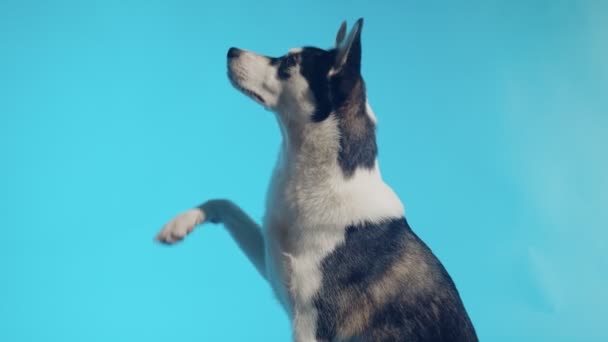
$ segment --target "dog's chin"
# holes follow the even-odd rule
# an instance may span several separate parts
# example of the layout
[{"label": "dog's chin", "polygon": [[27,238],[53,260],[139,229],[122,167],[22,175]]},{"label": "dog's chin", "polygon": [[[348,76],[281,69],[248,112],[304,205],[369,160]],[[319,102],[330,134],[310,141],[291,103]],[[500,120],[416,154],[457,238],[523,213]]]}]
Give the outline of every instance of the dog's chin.
[{"label": "dog's chin", "polygon": [[228,76],[232,84],[235,88],[255,101],[265,107],[269,107],[268,106],[266,102],[262,96],[254,91],[243,86],[233,75],[229,70],[228,75]]},{"label": "dog's chin", "polygon": [[255,92],[251,90],[241,86],[237,85],[234,86],[241,91],[243,93],[251,98],[258,103],[265,107],[267,107],[267,106],[266,102],[262,96]]}]

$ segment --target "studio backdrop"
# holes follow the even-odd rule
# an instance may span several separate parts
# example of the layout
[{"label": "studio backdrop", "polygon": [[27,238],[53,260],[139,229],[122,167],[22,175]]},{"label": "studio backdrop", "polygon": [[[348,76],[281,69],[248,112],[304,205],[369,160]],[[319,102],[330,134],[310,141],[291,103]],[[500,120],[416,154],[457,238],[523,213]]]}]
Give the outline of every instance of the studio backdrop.
[{"label": "studio backdrop", "polygon": [[297,46],[331,47],[340,23],[364,17],[362,66],[370,103],[378,119],[379,160],[383,177],[402,199],[409,223],[440,258],[452,276],[482,341],[608,341],[608,232],[608,2],[602,1],[241,1],[54,1],[0,0],[0,342],[43,341],[290,341],[290,323],[270,290],[221,226],[202,226],[180,245],[166,247],[153,242],[154,234],[176,214],[211,198],[231,198],[259,221],[263,213],[265,192],[281,138],[274,116],[233,89],[226,76],[226,50],[233,45],[276,57]]}]

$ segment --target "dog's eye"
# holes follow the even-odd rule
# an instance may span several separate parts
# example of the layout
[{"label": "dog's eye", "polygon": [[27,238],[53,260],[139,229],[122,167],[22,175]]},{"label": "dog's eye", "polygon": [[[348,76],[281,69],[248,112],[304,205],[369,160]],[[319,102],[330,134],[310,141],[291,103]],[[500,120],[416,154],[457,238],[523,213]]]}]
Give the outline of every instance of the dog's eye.
[{"label": "dog's eye", "polygon": [[290,54],[282,58],[278,69],[278,74],[279,78],[283,79],[287,79],[290,77],[289,70],[292,67],[297,63],[297,59],[296,55],[292,54]]},{"label": "dog's eye", "polygon": [[287,68],[294,66],[296,63],[296,56],[293,54],[289,54],[291,55],[286,56],[285,61],[284,63]]}]

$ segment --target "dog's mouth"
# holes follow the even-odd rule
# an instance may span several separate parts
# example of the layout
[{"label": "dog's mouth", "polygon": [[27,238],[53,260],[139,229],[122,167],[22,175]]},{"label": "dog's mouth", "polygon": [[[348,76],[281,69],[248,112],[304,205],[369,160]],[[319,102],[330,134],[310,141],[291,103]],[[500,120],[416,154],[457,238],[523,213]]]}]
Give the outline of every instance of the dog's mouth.
[{"label": "dog's mouth", "polygon": [[266,103],[263,97],[257,93],[241,85],[239,81],[235,78],[232,72],[228,71],[228,76],[233,86],[262,105],[266,107]]}]

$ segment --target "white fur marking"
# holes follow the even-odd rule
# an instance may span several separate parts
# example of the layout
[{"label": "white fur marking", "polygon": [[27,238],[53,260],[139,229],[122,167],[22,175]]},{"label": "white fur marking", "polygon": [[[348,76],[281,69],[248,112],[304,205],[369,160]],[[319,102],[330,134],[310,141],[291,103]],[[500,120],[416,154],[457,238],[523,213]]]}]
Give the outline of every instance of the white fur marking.
[{"label": "white fur marking", "polygon": [[372,120],[374,124],[377,124],[377,119],[374,112],[373,111],[371,107],[367,101],[366,104],[366,111],[371,120]]}]

